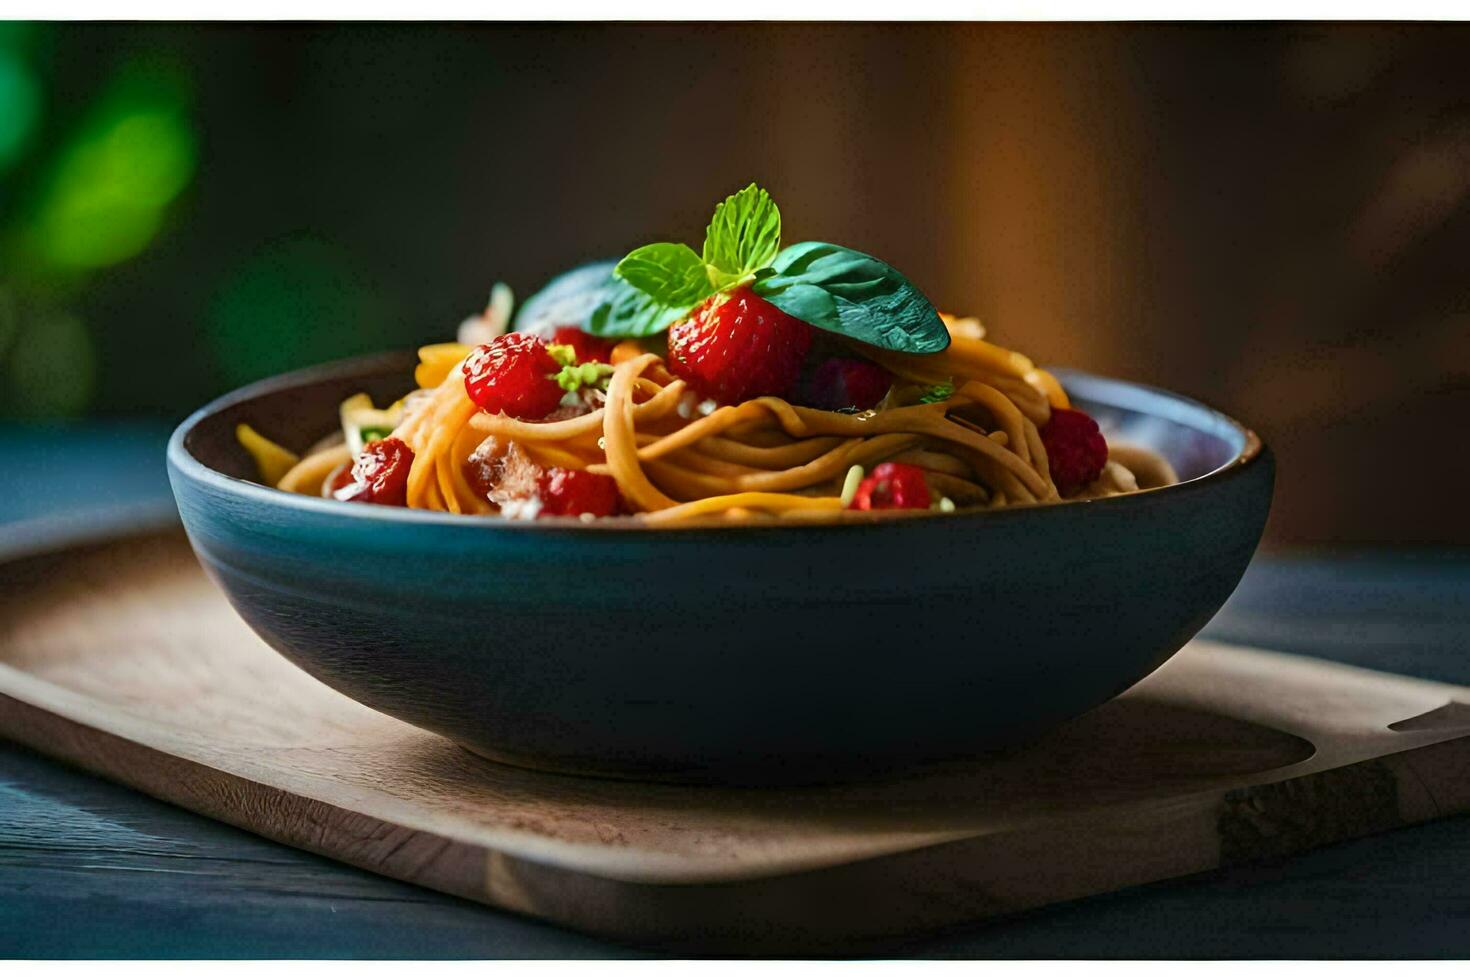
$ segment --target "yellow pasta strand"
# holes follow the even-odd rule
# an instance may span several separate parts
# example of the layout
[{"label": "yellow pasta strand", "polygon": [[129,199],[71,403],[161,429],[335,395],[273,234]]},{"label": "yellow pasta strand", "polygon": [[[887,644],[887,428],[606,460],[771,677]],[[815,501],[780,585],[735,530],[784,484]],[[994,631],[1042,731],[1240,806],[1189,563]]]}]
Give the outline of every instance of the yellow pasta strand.
[{"label": "yellow pasta strand", "polygon": [[604,437],[607,462],[612,475],[617,481],[626,499],[639,509],[652,511],[675,507],[678,502],[667,496],[650,482],[641,468],[634,433],[634,419],[631,395],[634,379],[657,359],[656,355],[644,354],[620,364],[610,379],[604,415]]},{"label": "yellow pasta strand", "polygon": [[443,343],[421,347],[418,351],[420,362],[415,371],[415,381],[421,389],[437,388],[448,377],[471,352],[471,346],[455,343]]},{"label": "yellow pasta strand", "polygon": [[236,438],[239,443],[252,457],[256,464],[260,479],[267,484],[276,485],[300,460],[299,456],[263,436],[249,425],[241,423],[236,428]]},{"label": "yellow pasta strand", "polygon": [[278,489],[289,492],[316,496],[321,495],[323,482],[332,471],[351,462],[351,454],[346,444],[340,444],[307,456],[285,473],[276,485]]},{"label": "yellow pasta strand", "polygon": [[794,510],[804,510],[828,512],[842,511],[842,503],[840,497],[810,497],[788,494],[746,492],[705,498],[665,509],[646,515],[644,519],[650,524],[669,524],[699,516],[718,513],[731,509],[741,508],[780,512]]}]

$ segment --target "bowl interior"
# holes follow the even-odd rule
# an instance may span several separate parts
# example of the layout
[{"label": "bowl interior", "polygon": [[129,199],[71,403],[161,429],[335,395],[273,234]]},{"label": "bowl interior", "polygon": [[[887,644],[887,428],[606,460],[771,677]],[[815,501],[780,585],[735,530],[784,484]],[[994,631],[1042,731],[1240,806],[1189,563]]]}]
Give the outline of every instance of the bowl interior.
[{"label": "bowl interior", "polygon": [[336,429],[339,403],[357,392],[366,392],[378,406],[390,403],[413,389],[412,372],[418,358],[411,352],[394,352],[325,364],[262,381],[217,400],[197,414],[192,427],[186,421],[182,445],[189,455],[211,469],[228,476],[251,481],[258,479],[254,461],[238,442],[234,433],[238,424],[247,423],[264,436],[299,453]]},{"label": "bowl interior", "polygon": [[1091,375],[1068,369],[1053,370],[1078,407],[1093,416],[1108,439],[1142,446],[1156,451],[1170,462],[1182,480],[1197,479],[1230,464],[1248,451],[1251,438],[1246,429],[1227,416],[1183,396],[1134,383]]}]

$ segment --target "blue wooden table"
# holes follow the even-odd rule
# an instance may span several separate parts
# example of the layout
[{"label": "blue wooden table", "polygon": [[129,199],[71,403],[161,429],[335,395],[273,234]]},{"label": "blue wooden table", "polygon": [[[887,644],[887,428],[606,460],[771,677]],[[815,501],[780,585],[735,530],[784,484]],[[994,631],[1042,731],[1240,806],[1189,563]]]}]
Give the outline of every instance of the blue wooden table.
[{"label": "blue wooden table", "polygon": [[[0,743],[0,957],[625,957],[639,952],[382,878],[274,844],[68,768],[16,746]],[[1045,909],[912,942],[894,953],[922,957],[1079,958],[1470,957],[1470,819],[1452,819],[1324,849],[1278,863],[1223,871]],[[1208,634],[1220,638],[1470,686],[1470,554],[1261,556]],[[13,464],[0,472],[0,553],[20,551],[170,519],[162,461],[165,429],[140,423],[76,428],[13,428],[0,437],[0,455]]]}]

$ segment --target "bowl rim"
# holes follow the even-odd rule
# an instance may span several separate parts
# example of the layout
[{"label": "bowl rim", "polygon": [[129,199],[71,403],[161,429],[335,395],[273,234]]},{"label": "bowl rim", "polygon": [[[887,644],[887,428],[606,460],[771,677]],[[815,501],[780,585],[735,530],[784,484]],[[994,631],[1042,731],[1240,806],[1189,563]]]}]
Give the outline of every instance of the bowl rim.
[{"label": "bowl rim", "polygon": [[958,508],[951,512],[917,511],[909,513],[850,515],[842,519],[734,524],[714,514],[667,526],[651,526],[628,516],[586,521],[571,516],[536,520],[507,520],[496,515],[467,515],[399,507],[357,506],[327,498],[291,493],[220,472],[197,458],[184,445],[189,436],[204,420],[246,401],[335,377],[366,373],[405,361],[411,351],[391,351],[335,360],[268,377],[225,393],[191,413],[172,431],[165,456],[171,473],[264,506],[354,520],[525,533],[550,532],[597,534],[634,532],[662,536],[714,529],[743,534],[800,530],[829,530],[903,524],[915,520],[947,523],[1004,520],[1044,509],[1130,506],[1127,502],[1192,492],[1205,484],[1215,484],[1244,472],[1266,454],[1266,445],[1256,432],[1232,417],[1193,398],[1155,386],[1068,368],[1047,368],[1061,378],[1071,377],[1118,391],[1157,396],[1197,412],[1240,437],[1242,449],[1234,458],[1207,472],[1175,484],[1103,498],[1017,504],[998,509]]}]

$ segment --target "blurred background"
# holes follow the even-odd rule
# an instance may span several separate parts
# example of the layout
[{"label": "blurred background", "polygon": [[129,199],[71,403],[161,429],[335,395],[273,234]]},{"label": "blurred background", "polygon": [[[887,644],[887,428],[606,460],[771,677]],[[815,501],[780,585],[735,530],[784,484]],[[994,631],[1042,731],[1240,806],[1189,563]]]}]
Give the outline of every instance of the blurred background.
[{"label": "blurred background", "polygon": [[1166,386],[1221,407],[1258,428],[1279,453],[1278,496],[1267,538],[1270,547],[1470,544],[1470,153],[1470,27],[1454,25],[407,25],[303,26],[0,23],[0,413],[21,436],[12,469],[101,426],[158,433],[211,396],[268,374],[351,354],[445,339],[500,278],[526,296],[553,272],[654,239],[697,240],[716,200],[756,179],[782,206],[789,241],[818,236],[874,252],[906,272],[943,309],[980,315],[995,338],[1037,358]]}]

